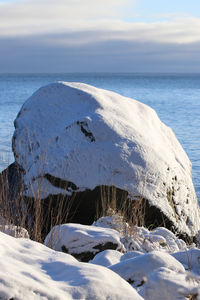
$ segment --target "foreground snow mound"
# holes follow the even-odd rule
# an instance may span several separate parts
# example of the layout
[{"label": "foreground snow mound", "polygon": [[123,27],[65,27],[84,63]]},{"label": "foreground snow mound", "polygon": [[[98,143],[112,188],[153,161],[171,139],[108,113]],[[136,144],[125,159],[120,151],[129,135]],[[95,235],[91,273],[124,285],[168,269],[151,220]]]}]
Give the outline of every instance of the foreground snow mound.
[{"label": "foreground snow mound", "polygon": [[124,247],[120,240],[120,234],[115,230],[107,228],[103,228],[94,226],[89,226],[78,224],[69,224],[64,224],[53,227],[49,234],[47,236],[45,240],[44,244],[55,250],[60,251],[66,252],[71,254],[81,261],[88,261],[94,257],[98,253],[106,249],[115,249],[120,251],[124,251]]},{"label": "foreground snow mound", "polygon": [[118,263],[109,267],[112,270],[118,274],[123,278],[134,285],[135,286],[139,286],[143,284],[146,280],[146,276],[147,278],[153,271],[158,269],[162,267],[165,267],[176,272],[184,272],[185,270],[182,264],[170,255],[166,253],[164,253],[157,251],[152,251],[151,253],[140,255],[136,257],[125,260]]},{"label": "foreground snow mound", "polygon": [[118,275],[106,268],[89,264],[78,262],[75,258],[70,255],[55,251],[48,248],[41,244],[25,239],[16,239],[0,232],[0,255],[2,259],[0,261],[0,299],[4,300],[9,299],[15,299],[22,300],[26,299],[31,300],[41,299],[46,300],[80,299],[85,300],[98,299],[107,300],[105,299],[120,300],[143,300],[132,287]]},{"label": "foreground snow mound", "polygon": [[51,194],[59,194],[70,195],[73,191],[77,192],[103,185],[116,187],[127,191],[132,199],[142,196],[150,205],[159,208],[179,232],[194,236],[200,228],[199,210],[192,181],[191,164],[187,156],[171,129],[162,123],[153,109],[135,100],[121,96],[113,92],[100,89],[81,83],[65,83],[59,82],[39,89],[23,106],[15,121],[15,132],[13,138],[13,149],[16,162],[25,170],[24,181],[26,188],[26,195],[33,197],[39,193],[40,197],[45,198]]}]

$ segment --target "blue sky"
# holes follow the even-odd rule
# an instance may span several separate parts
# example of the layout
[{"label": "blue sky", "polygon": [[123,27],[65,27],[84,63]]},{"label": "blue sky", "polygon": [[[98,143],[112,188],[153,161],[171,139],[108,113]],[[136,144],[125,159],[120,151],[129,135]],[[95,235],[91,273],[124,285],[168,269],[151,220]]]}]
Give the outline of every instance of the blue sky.
[{"label": "blue sky", "polygon": [[135,6],[136,11],[141,15],[141,20],[145,21],[145,20],[149,19],[153,20],[157,18],[152,16],[154,16],[158,15],[159,19],[159,15],[170,14],[188,14],[195,17],[200,17],[200,1],[198,0],[138,0]]},{"label": "blue sky", "polygon": [[14,1],[0,1],[0,72],[196,72],[200,72],[200,0],[170,0],[166,1],[152,0],[50,0],[16,0]]}]

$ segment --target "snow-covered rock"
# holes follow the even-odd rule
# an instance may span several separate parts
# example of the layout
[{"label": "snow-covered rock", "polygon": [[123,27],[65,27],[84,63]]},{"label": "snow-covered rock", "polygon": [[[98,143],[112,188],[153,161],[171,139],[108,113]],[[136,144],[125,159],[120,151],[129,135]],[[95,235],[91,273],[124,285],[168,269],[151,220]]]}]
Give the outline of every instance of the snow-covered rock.
[{"label": "snow-covered rock", "polygon": [[[135,100],[121,96],[113,92],[100,89],[81,83],[69,83],[59,82],[41,88],[26,101],[15,120],[15,132],[13,138],[13,149],[16,162],[22,167],[25,172],[23,179],[26,187],[25,196],[35,197],[38,193],[42,199],[52,195],[62,194],[68,196],[75,192],[93,190],[99,186],[114,186],[119,189],[127,191],[131,199],[137,199],[141,197],[147,200],[149,206],[158,208],[148,220],[151,225],[153,220],[158,226],[164,219],[168,227],[174,227],[180,233],[185,233],[193,237],[200,228],[200,220],[199,209],[192,181],[192,171],[191,164],[186,154],[174,135],[173,131],[162,123],[153,109]],[[88,195],[84,200],[86,206]],[[90,202],[95,201],[95,196]]]},{"label": "snow-covered rock", "polygon": [[113,229],[82,225],[80,224],[73,224],[70,223],[66,224],[58,225],[52,228],[50,232],[47,236],[44,242],[45,245],[53,249],[58,251],[62,251],[68,253],[72,255],[81,261],[88,261],[92,259],[95,255],[107,249],[115,249],[120,251],[124,251],[124,246],[120,241],[120,237],[119,232]]},{"label": "snow-covered rock", "polygon": [[109,267],[112,270],[118,274],[123,278],[134,285],[135,286],[139,286],[143,284],[146,280],[146,279],[151,273],[160,268],[163,267],[167,268],[176,272],[184,272],[185,270],[182,264],[170,255],[166,253],[164,253],[157,251],[153,251],[150,253],[146,254],[125,260],[118,263]]},{"label": "snow-covered rock", "polygon": [[126,253],[121,256],[120,261],[124,261],[128,259],[134,258],[139,256],[144,255],[144,253],[139,251],[130,251]]},{"label": "snow-covered rock", "polygon": [[184,272],[180,272],[178,273],[174,271],[167,268],[160,268],[154,272],[149,276],[147,281],[140,291],[140,295],[142,295],[145,300],[179,300],[194,299],[198,300],[200,295],[199,290],[200,278],[195,277],[191,274]]},{"label": "snow-covered rock", "polygon": [[124,254],[119,252],[120,251],[112,250],[106,250],[104,251],[99,253],[90,261],[89,261],[90,263],[104,266],[108,267],[119,263],[119,262],[127,260],[133,258],[143,255],[144,255],[144,253],[137,251],[131,251]]},{"label": "snow-covered rock", "polygon": [[198,275],[200,275],[200,249],[194,248],[192,248],[185,251],[181,251],[173,253],[172,254],[173,257],[175,258],[184,265],[185,269],[189,271],[192,271]]},{"label": "snow-covered rock", "polygon": [[104,251],[97,254],[89,263],[100,265],[107,267],[118,263],[123,255],[123,253],[118,252],[120,251],[112,250],[104,250]]},{"label": "snow-covered rock", "polygon": [[0,299],[4,300],[9,299],[15,299],[22,300],[26,299],[31,300],[41,299],[46,300],[80,299],[85,300],[95,299],[130,300],[142,300],[143,298],[125,281],[119,276],[110,270],[104,267],[95,265],[78,262],[72,255],[54,251],[43,245],[26,239],[16,239],[0,232]]},{"label": "snow-covered rock", "polygon": [[171,253],[176,251],[183,250],[187,250],[188,248],[186,244],[183,240],[178,238],[174,233],[167,229],[163,227],[158,227],[152,230],[151,231],[144,227],[132,226],[125,222],[123,218],[120,214],[115,214],[108,216],[99,218],[98,220],[93,223],[93,225],[98,227],[109,228],[117,230],[120,234],[121,240],[127,252],[127,255],[135,255],[132,253],[143,253],[152,251],[157,250]]},{"label": "snow-covered rock", "polygon": [[182,240],[177,238],[175,234],[166,228],[162,227],[158,227],[158,228],[152,230],[149,234],[145,235],[146,238],[149,238],[150,241],[158,241],[160,245],[162,245],[164,249],[165,246],[167,251],[171,252],[188,249],[186,243]]}]

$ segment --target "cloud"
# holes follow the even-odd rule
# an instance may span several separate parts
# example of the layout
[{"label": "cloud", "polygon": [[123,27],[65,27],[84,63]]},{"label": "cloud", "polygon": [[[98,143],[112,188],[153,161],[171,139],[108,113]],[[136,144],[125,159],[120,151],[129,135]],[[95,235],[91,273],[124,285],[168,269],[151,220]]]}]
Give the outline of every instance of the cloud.
[{"label": "cloud", "polygon": [[[57,42],[64,46],[69,44],[76,45],[92,43],[97,40],[101,41],[110,40],[133,41],[146,41],[162,43],[191,43],[200,41],[199,29],[200,25],[200,19],[181,14],[177,15],[172,14],[165,17],[166,21],[153,22],[149,23],[141,22],[134,22],[134,17],[132,22],[123,21],[123,8],[127,9],[132,1],[128,0],[59,0],[20,0],[22,1],[6,2],[0,3],[0,37],[9,37],[37,35],[51,35],[65,33],[68,38],[57,39]],[[55,43],[54,39],[49,38],[47,43]],[[79,39],[76,38],[78,32],[82,32],[82,36],[78,35]],[[90,36],[85,34],[85,32],[90,32]],[[66,34],[71,33],[71,36]]]},{"label": "cloud", "polygon": [[[153,22],[136,22],[134,4],[138,0],[38,0],[17,0],[19,1],[0,2],[0,58],[1,72],[14,72],[18,70],[25,72],[29,71],[36,72],[96,71],[142,71],[186,70],[190,69],[196,71],[199,65],[200,37],[199,33],[200,19],[184,14],[174,14],[162,15],[164,21],[160,21],[161,16]],[[131,21],[127,21],[127,15],[132,15]]]},{"label": "cloud", "polygon": [[113,19],[122,16],[124,7],[135,1],[127,0],[72,0],[22,0],[18,1],[0,3],[0,29],[1,35],[9,36],[20,35],[26,35],[53,32],[85,29],[90,27],[91,28],[97,24],[109,19]]},{"label": "cloud", "polygon": [[[83,72],[164,72],[198,72],[200,61],[199,52],[200,54],[200,43],[186,44],[182,45],[176,44],[167,44],[150,42],[130,41],[112,40],[97,41],[91,44],[83,44],[78,47],[71,44],[64,47],[56,42],[56,39],[66,39],[65,35],[60,34],[51,37],[55,42],[48,46],[45,40],[50,38],[46,36],[36,36],[7,39],[0,38],[0,44],[4,46],[0,48],[0,58],[1,72]],[[82,33],[77,33],[76,38],[82,37]],[[85,32],[85,37],[90,36],[90,33]]]}]

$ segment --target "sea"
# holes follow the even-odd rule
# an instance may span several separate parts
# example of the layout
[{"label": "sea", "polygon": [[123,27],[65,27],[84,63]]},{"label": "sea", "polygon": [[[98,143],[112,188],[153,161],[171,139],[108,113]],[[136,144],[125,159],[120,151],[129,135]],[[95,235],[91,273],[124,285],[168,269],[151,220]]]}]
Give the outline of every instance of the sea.
[{"label": "sea", "polygon": [[188,155],[192,163],[193,173],[193,180],[199,202],[200,202],[200,74],[181,74],[123,73],[69,73],[63,74],[0,74],[0,171],[6,168],[14,159],[12,152],[11,143],[14,127],[13,123],[21,107],[28,97],[29,97],[40,87],[56,81],[81,82],[93,85],[97,87],[114,91],[122,95],[136,99],[152,107],[157,113],[160,118],[166,125],[171,127]]}]

